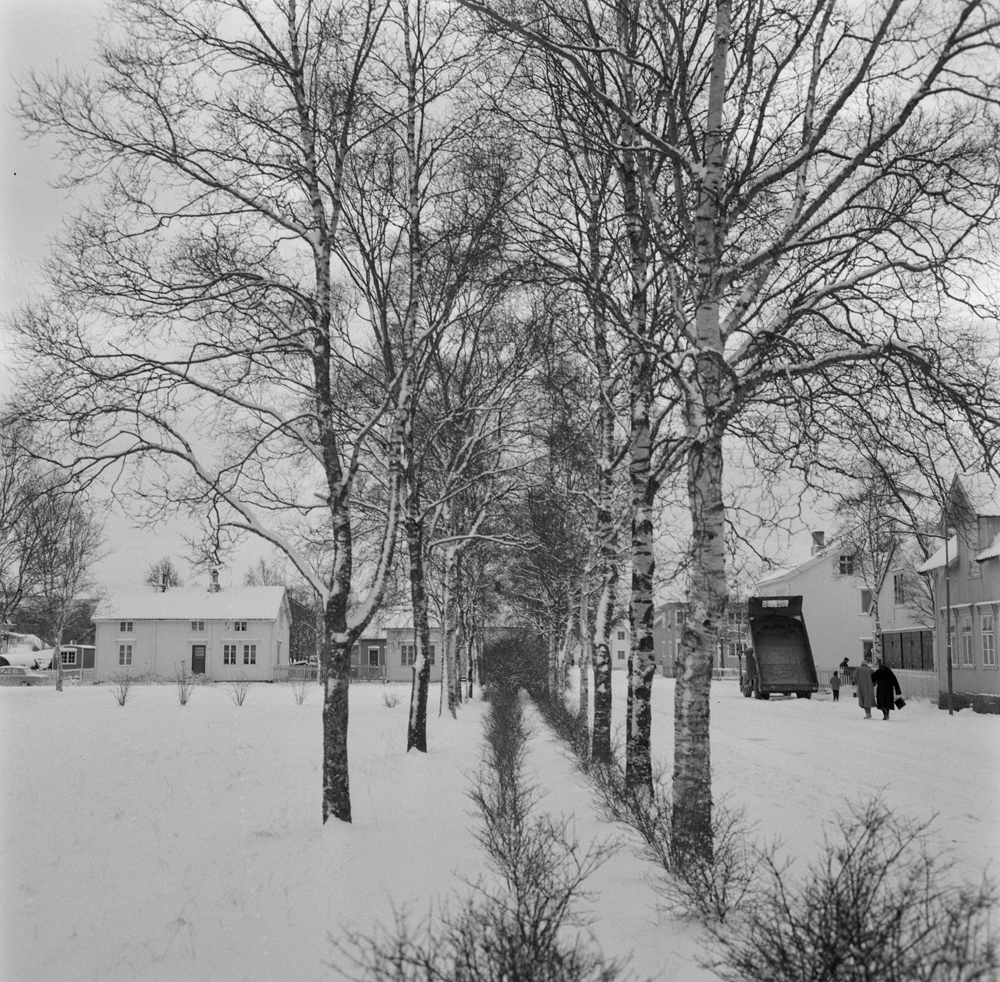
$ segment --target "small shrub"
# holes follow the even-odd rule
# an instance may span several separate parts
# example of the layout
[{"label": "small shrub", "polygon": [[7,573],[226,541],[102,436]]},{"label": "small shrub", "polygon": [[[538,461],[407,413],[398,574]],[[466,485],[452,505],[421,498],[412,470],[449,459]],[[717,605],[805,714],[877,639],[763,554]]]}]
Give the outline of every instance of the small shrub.
[{"label": "small shrub", "polygon": [[246,675],[241,673],[239,677],[229,682],[229,689],[231,697],[235,705],[242,707],[250,686],[250,680]]},{"label": "small shrub", "polygon": [[112,694],[119,705],[123,707],[127,701],[131,688],[136,680],[128,671],[120,672],[115,673],[112,677]]},{"label": "small shrub", "polygon": [[180,706],[186,706],[194,687],[194,676],[187,673],[185,665],[182,662],[176,672],[175,679],[178,695]]},{"label": "small shrub", "polygon": [[383,704],[388,708],[394,708],[399,702],[399,695],[396,691],[384,690],[382,696]]},{"label": "small shrub", "polygon": [[761,861],[764,883],[743,917],[710,929],[715,960],[705,964],[726,982],[959,982],[995,980],[1000,969],[1000,950],[990,919],[998,900],[995,885],[985,878],[978,886],[954,885],[950,877],[951,865],[932,850],[927,823],[919,824],[894,815],[877,799],[836,819],[837,837],[826,837],[820,860],[798,881],[793,881],[787,866],[779,867],[770,856]]},{"label": "small shrub", "polygon": [[305,699],[308,690],[309,680],[302,678],[291,678],[290,685],[297,705],[302,705]]},{"label": "small shrub", "polygon": [[771,855],[754,848],[743,809],[731,809],[725,801],[715,802],[712,812],[712,845],[710,855],[679,853],[672,836],[672,807],[666,776],[660,769],[653,774],[653,789],[629,787],[617,754],[613,754],[612,762],[592,765],[588,772],[600,806],[606,818],[629,826],[640,835],[647,858],[657,865],[662,873],[657,888],[665,907],[675,915],[700,918],[705,921],[722,923],[751,900],[762,855]]}]

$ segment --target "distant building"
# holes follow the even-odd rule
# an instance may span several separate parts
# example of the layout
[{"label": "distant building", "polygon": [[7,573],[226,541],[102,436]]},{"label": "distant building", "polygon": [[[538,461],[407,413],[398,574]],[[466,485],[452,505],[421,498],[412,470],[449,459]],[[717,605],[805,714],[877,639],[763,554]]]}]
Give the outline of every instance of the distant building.
[{"label": "distant building", "polygon": [[[654,620],[654,648],[658,670],[667,677],[675,676],[675,666],[680,657],[683,629],[688,607],[685,601],[668,601],[658,606]],[[747,602],[731,600],[727,605],[727,609],[719,629],[719,642],[712,668],[739,668],[745,643],[747,627]]]},{"label": "distant building", "polygon": [[970,705],[978,711],[1000,713],[1000,672],[997,654],[997,622],[1000,615],[1000,483],[989,474],[957,475],[950,489],[946,510],[949,537],[919,570],[932,578],[934,602],[939,684],[939,707],[947,708],[949,633],[953,692],[957,708]]},{"label": "distant building", "polygon": [[113,591],[102,601],[94,616],[95,630],[94,679],[107,680],[122,672],[171,678],[182,669],[218,681],[241,678],[271,681],[276,667],[289,664],[290,609],[284,586],[219,588],[215,576],[209,589],[189,587],[164,588],[160,586]]}]

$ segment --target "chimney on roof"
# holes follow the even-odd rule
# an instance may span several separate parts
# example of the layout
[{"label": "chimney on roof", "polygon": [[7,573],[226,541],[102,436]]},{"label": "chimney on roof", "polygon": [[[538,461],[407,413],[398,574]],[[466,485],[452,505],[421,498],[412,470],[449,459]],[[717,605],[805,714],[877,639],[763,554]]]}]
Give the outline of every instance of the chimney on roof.
[{"label": "chimney on roof", "polygon": [[161,570],[159,578],[158,592],[165,593],[168,586],[167,570]]},{"label": "chimney on roof", "polygon": [[823,551],[825,547],[825,531],[814,531],[812,534],[812,540],[811,555],[814,556]]},{"label": "chimney on roof", "polygon": [[211,577],[211,582],[208,589],[208,592],[213,593],[220,592],[221,588],[218,581],[219,574],[217,569],[212,569],[210,573]]}]

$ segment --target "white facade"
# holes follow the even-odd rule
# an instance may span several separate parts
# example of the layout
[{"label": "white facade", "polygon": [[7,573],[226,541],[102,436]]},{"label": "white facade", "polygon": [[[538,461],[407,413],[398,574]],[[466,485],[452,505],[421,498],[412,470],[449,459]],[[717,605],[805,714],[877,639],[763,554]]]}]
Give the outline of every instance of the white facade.
[{"label": "white facade", "polygon": [[[769,576],[755,584],[759,596],[803,596],[803,614],[817,670],[833,670],[847,657],[852,666],[859,665],[872,642],[874,631],[870,598],[862,580],[854,574],[851,558],[834,542],[814,554],[810,559],[791,570]],[[891,570],[879,594],[879,617],[883,640],[889,632],[916,633],[927,630],[910,607],[898,602],[896,577],[903,574],[902,566]]]},{"label": "white facade", "polygon": [[112,592],[102,603],[95,616],[95,680],[107,680],[122,672],[171,678],[182,670],[201,674],[217,682],[245,677],[251,680],[272,681],[274,667],[288,663],[290,613],[284,587],[245,587],[209,592],[201,588],[171,588],[163,592],[153,587]]}]

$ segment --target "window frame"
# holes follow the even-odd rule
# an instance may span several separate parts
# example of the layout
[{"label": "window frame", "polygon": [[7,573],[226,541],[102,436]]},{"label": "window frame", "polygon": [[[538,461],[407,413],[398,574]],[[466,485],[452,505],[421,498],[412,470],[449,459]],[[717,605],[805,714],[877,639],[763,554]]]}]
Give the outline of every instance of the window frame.
[{"label": "window frame", "polygon": [[893,573],[893,590],[894,606],[905,606],[906,602],[906,587],[905,574],[901,571]]},{"label": "window frame", "polygon": [[257,663],[257,644],[254,642],[248,642],[243,644],[243,665],[248,666],[255,666]]},{"label": "window frame", "polygon": [[961,642],[961,668],[975,668],[973,633],[973,627],[971,619],[961,621],[959,634]]},{"label": "window frame", "polygon": [[119,652],[119,659],[118,663],[120,667],[129,667],[133,664],[134,652],[134,644],[130,642],[126,643],[120,641],[118,646]]},{"label": "window frame", "polygon": [[233,620],[233,629],[234,633],[248,633],[248,622],[245,620]]},{"label": "window frame", "polygon": [[62,665],[67,666],[71,665],[74,666],[77,664],[77,651],[74,649],[64,652],[60,649],[60,660]]},{"label": "window frame", "polygon": [[840,554],[838,557],[838,568],[840,575],[855,575],[855,554]]},{"label": "window frame", "polygon": [[[982,656],[982,667],[987,668],[997,668],[996,637],[996,618],[993,610],[980,612],[980,636]],[[989,647],[985,642],[989,637]],[[988,630],[986,624],[988,620],[989,625]]]},{"label": "window frame", "polygon": [[223,666],[231,665],[234,666],[238,664],[237,660],[238,652],[238,643],[223,643]]},{"label": "window frame", "polygon": [[202,634],[206,633],[204,620],[191,620],[191,632],[197,634]]},{"label": "window frame", "polygon": [[119,623],[119,633],[123,633],[130,634],[134,633],[134,621],[130,620],[121,620]]}]

